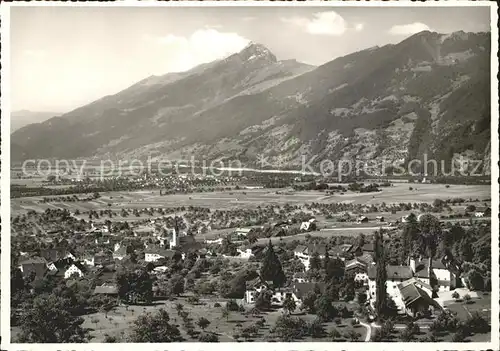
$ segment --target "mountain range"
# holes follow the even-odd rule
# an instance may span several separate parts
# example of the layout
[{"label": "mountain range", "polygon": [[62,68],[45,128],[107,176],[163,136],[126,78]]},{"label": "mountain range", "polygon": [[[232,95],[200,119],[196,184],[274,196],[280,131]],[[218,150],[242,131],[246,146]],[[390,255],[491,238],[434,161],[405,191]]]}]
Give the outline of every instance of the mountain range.
[{"label": "mountain range", "polygon": [[475,33],[455,32],[447,35],[424,30],[396,44],[374,47],[337,58],[317,67],[291,60],[279,61],[271,51],[261,44],[251,43],[241,51],[220,60],[198,66],[189,71],[149,77],[122,91],[43,122],[22,127],[11,135],[11,151],[13,160],[40,158],[144,158],[187,159],[191,157],[211,159],[237,159],[247,166],[255,165],[260,156],[264,156],[271,165],[290,168],[300,167],[303,155],[316,158],[313,164],[325,159],[345,159],[406,161],[427,156],[449,161],[460,156],[483,160],[489,165],[490,142],[490,33]]},{"label": "mountain range", "polygon": [[21,110],[16,111],[12,111],[10,115],[11,117],[10,121],[11,125],[11,133],[27,125],[36,123],[40,123],[45,121],[55,116],[61,115],[61,113],[53,112],[37,111]]}]

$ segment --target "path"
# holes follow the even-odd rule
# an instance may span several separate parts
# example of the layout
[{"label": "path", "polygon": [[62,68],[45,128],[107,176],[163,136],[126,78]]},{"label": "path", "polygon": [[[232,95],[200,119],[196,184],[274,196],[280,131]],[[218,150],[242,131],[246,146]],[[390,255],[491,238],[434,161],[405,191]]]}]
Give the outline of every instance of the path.
[{"label": "path", "polygon": [[371,338],[371,333],[372,329],[370,325],[360,321],[360,324],[363,326],[367,329],[367,333],[364,341],[367,342],[369,342]]}]

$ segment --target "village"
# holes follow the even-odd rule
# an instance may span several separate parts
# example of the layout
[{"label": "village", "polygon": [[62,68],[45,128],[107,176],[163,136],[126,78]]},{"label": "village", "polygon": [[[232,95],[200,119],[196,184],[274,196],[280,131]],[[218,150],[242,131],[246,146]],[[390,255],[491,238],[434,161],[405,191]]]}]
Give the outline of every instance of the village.
[{"label": "village", "polygon": [[[77,313],[92,339],[102,343],[133,340],[139,314],[167,310],[179,330],[178,337],[191,341],[307,340],[324,341],[451,340],[460,339],[481,340],[489,334],[491,276],[489,243],[490,225],[489,199],[449,199],[418,203],[364,204],[325,202],[291,203],[210,210],[206,207],[136,207],[115,209],[116,203],[98,210],[48,208],[41,212],[29,210],[12,218],[12,236],[13,335],[23,335],[23,322],[30,315],[31,301],[52,296],[70,296],[81,305]],[[202,311],[207,306],[211,307],[209,328]],[[196,331],[188,311],[203,325]],[[386,295],[383,309],[377,296],[384,290]],[[423,239],[429,232],[434,236],[434,245]],[[263,189],[245,189],[238,192],[248,192],[259,192]],[[383,290],[379,287],[381,273],[385,282]],[[98,199],[112,196],[103,192]],[[377,262],[381,262],[384,268],[382,273]]]}]

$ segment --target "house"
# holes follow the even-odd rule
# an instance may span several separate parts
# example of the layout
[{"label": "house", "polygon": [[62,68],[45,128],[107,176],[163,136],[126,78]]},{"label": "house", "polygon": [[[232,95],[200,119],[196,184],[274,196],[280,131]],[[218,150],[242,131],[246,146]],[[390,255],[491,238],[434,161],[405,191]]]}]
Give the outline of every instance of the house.
[{"label": "house", "polygon": [[75,274],[79,276],[80,278],[83,277],[86,271],[85,267],[83,265],[78,262],[74,262],[66,269],[64,273],[64,277],[65,279],[69,279],[71,277]]},{"label": "house", "polygon": [[293,282],[300,283],[308,283],[309,281],[306,274],[303,272],[298,272],[293,275]]},{"label": "house", "polygon": [[399,284],[398,288],[400,289],[409,285],[412,284],[426,292],[426,294],[430,297],[432,296],[433,292],[433,288],[428,284],[415,277],[409,278],[411,279],[406,280]]},{"label": "house", "polygon": [[94,265],[95,266],[101,267],[112,262],[112,255],[111,253],[106,251],[107,252],[102,251],[94,255],[93,259]]},{"label": "house", "polygon": [[433,309],[439,305],[431,298],[430,292],[432,295],[432,288],[427,284],[422,282],[415,278],[412,278],[399,284],[398,287],[403,305],[403,312],[412,317],[426,316],[427,317],[431,314]]},{"label": "house", "polygon": [[244,298],[244,302],[248,304],[253,304],[256,300],[261,292],[268,290],[272,293],[271,299],[271,303],[275,305],[281,306],[287,298],[292,298],[296,302],[297,306],[300,306],[301,300],[297,295],[294,288],[274,288],[272,282],[267,282],[262,280],[260,276],[248,282]]},{"label": "house", "polygon": [[105,295],[115,297],[113,296],[118,296],[118,289],[116,285],[104,284],[100,286],[96,286],[93,292],[93,294]]},{"label": "house", "polygon": [[307,221],[303,221],[300,226],[300,230],[303,231],[308,231],[315,230],[316,228],[316,222],[315,218],[312,218]]},{"label": "house", "polygon": [[373,255],[374,253],[374,244],[372,243],[364,243],[362,246],[358,245],[352,246],[349,252],[355,256],[360,256],[366,254],[366,253],[369,254]]},{"label": "house", "polygon": [[479,218],[482,217],[487,217],[491,216],[491,209],[488,207],[479,207],[481,208],[477,208],[474,215]]},{"label": "house", "polygon": [[460,270],[457,263],[448,256],[446,255],[439,260],[434,260],[427,258],[426,259],[410,257],[409,264],[413,272],[414,276],[427,284],[431,285],[437,292],[449,291],[454,290],[457,286],[457,281],[460,275]]},{"label": "house", "polygon": [[351,249],[352,250],[353,249],[353,245],[349,244],[342,244],[337,246],[336,246],[328,250],[330,257],[335,257],[340,259],[343,261],[352,257]]},{"label": "house", "polygon": [[40,252],[40,256],[44,258],[49,262],[56,262],[56,261],[65,259],[69,258],[73,260],[75,260],[76,259],[75,254],[70,251],[65,249],[66,248],[59,248],[57,249],[41,249]]},{"label": "house", "polygon": [[357,223],[364,223],[368,222],[368,218],[365,216],[361,216],[357,218]]},{"label": "house", "polygon": [[123,260],[123,259],[127,254],[127,248],[118,244],[116,245],[115,246],[115,250],[112,255],[113,259],[119,260]]},{"label": "house", "polygon": [[325,244],[311,244],[307,246],[301,245],[297,246],[294,251],[294,256],[300,259],[304,266],[306,271],[309,270],[310,260],[313,254],[317,253],[322,260],[325,256],[327,248]]},{"label": "house", "polygon": [[319,289],[322,293],[325,291],[326,285],[327,284],[321,283],[303,282],[305,283],[294,283],[292,286],[292,291],[298,302],[297,305],[299,307],[302,302],[302,300],[306,294],[317,289]]},{"label": "house", "polygon": [[170,250],[156,247],[147,248],[149,249],[145,251],[145,262],[155,262],[163,258],[167,258],[168,259],[172,258],[176,255],[176,251],[174,250]]},{"label": "house", "polygon": [[222,238],[217,238],[219,239],[209,240],[205,240],[205,243],[208,244],[216,244],[221,245],[224,239]]},{"label": "house", "polygon": [[[400,313],[405,313],[405,307],[398,286],[400,283],[413,277],[413,272],[409,266],[398,266],[388,265],[386,268],[387,275],[386,286],[386,291],[388,295],[392,298],[396,305]],[[370,303],[373,306],[376,300],[376,265],[369,265],[368,268],[368,289],[369,293]]]},{"label": "house", "polygon": [[401,222],[403,223],[407,223],[409,220],[411,214],[407,215],[406,215],[402,217]]},{"label": "house", "polygon": [[39,257],[32,257],[32,258],[19,262],[19,267],[18,267],[21,271],[24,277],[29,277],[33,276],[34,280],[42,279],[48,271],[47,262],[45,258]]},{"label": "house", "polygon": [[91,231],[95,232],[108,233],[109,233],[109,228],[107,225],[103,224],[96,224],[92,222],[91,223]]},{"label": "house", "polygon": [[345,271],[346,275],[353,275],[354,277],[354,281],[358,282],[362,282],[364,285],[368,285],[368,264],[358,258],[345,262]]},{"label": "house", "polygon": [[238,236],[242,236],[246,237],[252,230],[254,228],[238,228],[233,232]]},{"label": "house", "polygon": [[237,248],[237,252],[238,252],[240,257],[243,258],[248,259],[254,255],[251,248]]}]

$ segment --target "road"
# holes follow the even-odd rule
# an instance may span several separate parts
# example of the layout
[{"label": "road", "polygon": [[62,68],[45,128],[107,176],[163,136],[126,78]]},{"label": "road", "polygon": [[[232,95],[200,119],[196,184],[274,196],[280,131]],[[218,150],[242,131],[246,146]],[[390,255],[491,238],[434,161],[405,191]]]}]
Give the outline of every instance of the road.
[{"label": "road", "polygon": [[370,325],[360,321],[360,324],[366,328],[367,329],[367,333],[364,341],[367,342],[369,342],[371,338],[371,335],[372,329]]}]

